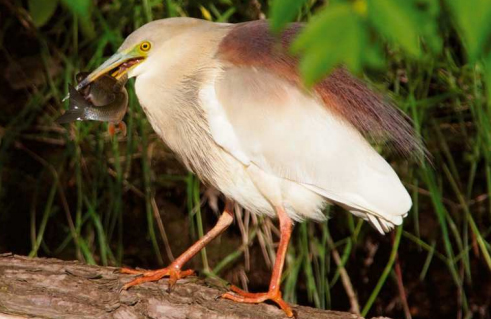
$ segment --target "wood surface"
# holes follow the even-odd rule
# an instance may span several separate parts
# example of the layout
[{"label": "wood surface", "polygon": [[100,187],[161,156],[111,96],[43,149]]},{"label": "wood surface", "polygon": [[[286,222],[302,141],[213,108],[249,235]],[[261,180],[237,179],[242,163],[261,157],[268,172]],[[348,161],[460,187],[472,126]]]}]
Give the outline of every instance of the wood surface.
[{"label": "wood surface", "polygon": [[[111,318],[122,319],[164,318],[181,319],[237,319],[246,318],[269,319],[286,318],[283,312],[274,305],[265,304],[253,305],[236,303],[218,298],[228,288],[218,281],[204,280],[197,277],[190,277],[179,281],[171,292],[167,292],[167,283],[165,279],[157,283],[147,283],[120,293],[120,287],[134,277],[120,274],[117,268],[86,265],[75,261],[63,261],[55,259],[31,258],[4,253],[0,258],[0,319],[24,318],[83,319]],[[356,315],[344,312],[330,311],[292,305],[297,318],[314,319],[318,318],[333,319],[364,319]]]}]

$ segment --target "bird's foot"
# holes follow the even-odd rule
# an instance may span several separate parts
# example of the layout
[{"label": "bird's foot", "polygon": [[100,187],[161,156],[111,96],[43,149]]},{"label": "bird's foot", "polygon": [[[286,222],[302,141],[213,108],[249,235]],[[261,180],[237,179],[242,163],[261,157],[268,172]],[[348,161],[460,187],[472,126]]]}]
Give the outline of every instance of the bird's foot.
[{"label": "bird's foot", "polygon": [[293,312],[289,305],[282,299],[281,292],[278,290],[271,290],[265,293],[251,293],[244,291],[237,287],[232,285],[230,289],[233,292],[228,292],[222,295],[221,298],[227,299],[238,302],[245,303],[261,303],[267,300],[270,300],[274,302],[285,312],[288,317],[293,317]]},{"label": "bird's foot", "polygon": [[120,290],[126,290],[133,286],[141,284],[147,282],[157,281],[165,277],[169,277],[168,284],[168,291],[170,291],[176,282],[178,280],[184,278],[193,274],[195,272],[192,270],[186,270],[182,271],[178,268],[172,266],[172,263],[170,266],[165,268],[152,271],[141,271],[128,268],[121,268],[120,272],[124,274],[140,275],[140,276],[129,282],[124,285]]},{"label": "bird's foot", "polygon": [[120,132],[123,136],[124,138],[127,134],[127,128],[126,124],[122,121],[117,124],[111,123],[108,124],[108,133],[110,137],[111,137],[115,136],[117,132]]},{"label": "bird's foot", "polygon": [[120,123],[119,121],[118,128],[119,126],[119,131],[121,132],[124,137],[126,137],[127,133],[127,127],[125,123],[126,122],[121,121]]},{"label": "bird's foot", "polygon": [[116,134],[116,128],[114,124],[113,123],[109,123],[108,126],[108,130],[107,128],[109,136],[112,137]]}]

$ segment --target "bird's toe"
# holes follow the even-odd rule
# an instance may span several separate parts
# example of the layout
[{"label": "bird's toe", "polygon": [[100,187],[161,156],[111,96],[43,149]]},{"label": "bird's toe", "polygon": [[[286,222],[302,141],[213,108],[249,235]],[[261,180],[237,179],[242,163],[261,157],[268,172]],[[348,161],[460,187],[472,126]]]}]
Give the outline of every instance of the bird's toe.
[{"label": "bird's toe", "polygon": [[285,313],[289,317],[293,317],[293,312],[289,305],[282,299],[281,292],[278,290],[272,290],[265,293],[253,293],[247,292],[235,286],[231,286],[232,292],[228,292],[222,295],[221,298],[231,300],[236,302],[245,303],[261,303],[265,301],[270,300],[276,303]]}]

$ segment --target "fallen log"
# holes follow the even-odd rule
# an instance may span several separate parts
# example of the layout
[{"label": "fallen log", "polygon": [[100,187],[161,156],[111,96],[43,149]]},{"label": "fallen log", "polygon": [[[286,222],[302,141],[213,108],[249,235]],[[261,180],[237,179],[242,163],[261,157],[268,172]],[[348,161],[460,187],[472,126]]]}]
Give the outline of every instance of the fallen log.
[{"label": "fallen log", "polygon": [[[113,318],[118,319],[162,319],[166,318],[181,319],[239,319],[248,318],[261,319],[286,318],[283,312],[275,306],[267,304],[252,305],[235,303],[217,298],[228,289],[219,282],[190,277],[179,281],[171,293],[167,292],[167,284],[165,279],[158,283],[146,283],[126,291],[120,292],[120,287],[134,277],[119,274],[117,268],[87,265],[74,261],[63,261],[55,259],[31,258],[4,253],[0,258],[0,318],[19,319],[24,318],[85,319]],[[364,319],[351,313],[323,310],[294,305],[293,308],[297,318],[320,319]]]}]

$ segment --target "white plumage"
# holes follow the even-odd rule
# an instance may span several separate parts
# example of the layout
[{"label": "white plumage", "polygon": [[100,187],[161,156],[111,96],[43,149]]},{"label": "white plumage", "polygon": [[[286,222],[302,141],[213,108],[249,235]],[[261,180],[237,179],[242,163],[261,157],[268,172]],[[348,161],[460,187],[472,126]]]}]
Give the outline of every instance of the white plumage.
[{"label": "white plumage", "polygon": [[[382,233],[388,231],[395,225],[400,225],[412,204],[410,197],[392,168],[386,162],[351,125],[335,116],[313,96],[271,74],[256,70],[230,67],[218,72],[214,80],[215,86],[206,86],[201,90],[214,92],[203,95],[211,99],[201,101],[207,112],[212,133],[215,141],[245,165],[252,163],[265,173],[278,178],[284,205],[292,209],[286,211],[294,218],[322,219],[322,215],[310,205],[305,205],[304,197],[294,196],[296,192],[306,193],[302,188],[306,188],[330,201],[340,204],[372,224]],[[321,202],[313,207],[321,208],[325,200],[311,193],[307,200]],[[297,187],[292,190],[291,182],[298,183]],[[220,117],[221,121],[215,121],[211,117]]]},{"label": "white plumage", "polygon": [[[153,128],[191,171],[252,213],[279,217],[281,237],[268,293],[252,294],[234,288],[222,297],[240,302],[257,303],[270,299],[275,302],[291,317],[294,313],[283,300],[279,289],[283,266],[292,229],[292,220],[324,220],[323,209],[327,203],[337,204],[366,220],[382,234],[400,224],[412,205],[411,198],[393,169],[372,147],[364,137],[387,138],[402,152],[421,151],[421,146],[403,116],[381,97],[344,71],[338,69],[311,90],[304,89],[298,74],[296,58],[287,54],[287,47],[302,25],[293,24],[279,37],[273,36],[264,20],[236,25],[212,23],[194,19],[176,18],[152,22],[132,33],[114,56],[92,73],[79,86],[86,85],[101,75],[117,69],[117,74],[128,72],[129,77],[136,77],[135,87],[138,98]],[[214,228],[165,269],[149,272],[125,285],[125,289],[143,282],[157,280],[169,275],[172,283],[192,272],[181,270],[183,264],[232,223],[229,201],[225,210]],[[139,271],[125,270],[132,275]]]},{"label": "white plumage", "polygon": [[[400,224],[412,205],[410,196],[391,167],[352,125],[330,111],[318,97],[270,72],[251,68],[230,65],[216,58],[216,46],[212,44],[221,40],[228,30],[227,25],[208,29],[210,23],[204,22],[184,32],[177,32],[167,39],[164,45],[144,63],[134,69],[130,75],[137,76],[136,93],[153,127],[170,147],[179,154],[185,163],[191,163],[199,152],[206,157],[188,167],[226,195],[254,213],[274,216],[274,205],[284,205],[289,216],[296,220],[310,219],[322,220],[325,216],[320,212],[327,202],[337,203],[369,222],[382,234]],[[175,115],[184,113],[183,103],[194,104],[186,94],[197,94],[199,106],[205,111],[207,126],[191,130],[194,142],[188,146],[190,137],[181,130],[191,118]],[[192,87],[199,92],[183,92],[179,85],[194,79],[207,79]],[[201,33],[199,42],[194,36],[198,29]],[[215,145],[210,145],[209,134]]]}]

